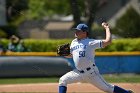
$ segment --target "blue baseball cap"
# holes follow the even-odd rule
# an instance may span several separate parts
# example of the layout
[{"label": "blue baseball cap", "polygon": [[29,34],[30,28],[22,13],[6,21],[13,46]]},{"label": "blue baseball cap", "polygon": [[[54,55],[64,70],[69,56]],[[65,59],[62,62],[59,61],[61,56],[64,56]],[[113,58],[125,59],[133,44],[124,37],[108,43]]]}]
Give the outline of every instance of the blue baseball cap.
[{"label": "blue baseball cap", "polygon": [[78,24],[76,28],[73,29],[77,31],[80,30],[88,32],[88,26],[86,24],[80,23],[82,24]]}]

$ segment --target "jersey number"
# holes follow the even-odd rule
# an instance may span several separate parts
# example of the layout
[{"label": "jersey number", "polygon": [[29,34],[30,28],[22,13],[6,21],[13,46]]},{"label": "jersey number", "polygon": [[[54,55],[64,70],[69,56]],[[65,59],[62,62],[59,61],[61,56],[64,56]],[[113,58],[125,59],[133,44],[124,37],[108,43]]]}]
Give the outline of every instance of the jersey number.
[{"label": "jersey number", "polygon": [[85,57],[85,51],[79,51],[79,57]]}]

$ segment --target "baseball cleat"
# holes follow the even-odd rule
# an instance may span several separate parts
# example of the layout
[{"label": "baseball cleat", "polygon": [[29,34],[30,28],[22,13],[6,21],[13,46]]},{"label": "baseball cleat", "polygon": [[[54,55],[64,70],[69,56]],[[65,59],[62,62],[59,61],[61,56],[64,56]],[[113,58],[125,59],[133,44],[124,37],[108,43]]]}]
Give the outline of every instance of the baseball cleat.
[{"label": "baseball cleat", "polygon": [[128,90],[129,93],[135,93],[131,90]]}]

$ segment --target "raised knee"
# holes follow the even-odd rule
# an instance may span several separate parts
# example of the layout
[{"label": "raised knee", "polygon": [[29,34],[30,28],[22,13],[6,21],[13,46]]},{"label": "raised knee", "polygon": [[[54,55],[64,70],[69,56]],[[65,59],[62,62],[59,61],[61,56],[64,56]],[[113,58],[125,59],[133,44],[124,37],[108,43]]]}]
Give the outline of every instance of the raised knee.
[{"label": "raised knee", "polygon": [[65,78],[61,77],[59,80],[59,86],[67,86],[67,84]]}]

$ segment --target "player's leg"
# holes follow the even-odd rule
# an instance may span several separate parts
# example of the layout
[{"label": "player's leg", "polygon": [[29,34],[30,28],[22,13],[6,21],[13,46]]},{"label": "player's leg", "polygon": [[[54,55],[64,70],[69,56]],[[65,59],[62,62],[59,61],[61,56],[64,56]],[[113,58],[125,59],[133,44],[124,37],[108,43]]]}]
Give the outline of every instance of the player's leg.
[{"label": "player's leg", "polygon": [[114,93],[135,93],[131,90],[126,90],[120,87],[116,86],[114,86]]},{"label": "player's leg", "polygon": [[97,67],[95,67],[92,69],[94,70],[89,73],[90,74],[87,80],[89,81],[87,82],[89,82],[97,87],[105,92],[110,93],[131,93],[129,91],[117,86],[112,85],[106,82],[100,74]]},{"label": "player's leg", "polygon": [[78,82],[82,81],[82,77],[78,71],[76,70],[72,70],[74,71],[71,71],[62,76],[59,80],[59,93],[66,93],[67,89],[67,84],[75,83]]},{"label": "player's leg", "polygon": [[90,74],[86,80],[88,80],[86,81],[92,84],[101,90],[108,93],[115,93],[113,92],[114,90],[114,86],[110,84],[107,83],[100,75],[101,74],[99,74],[94,71],[95,72],[88,73]]}]

